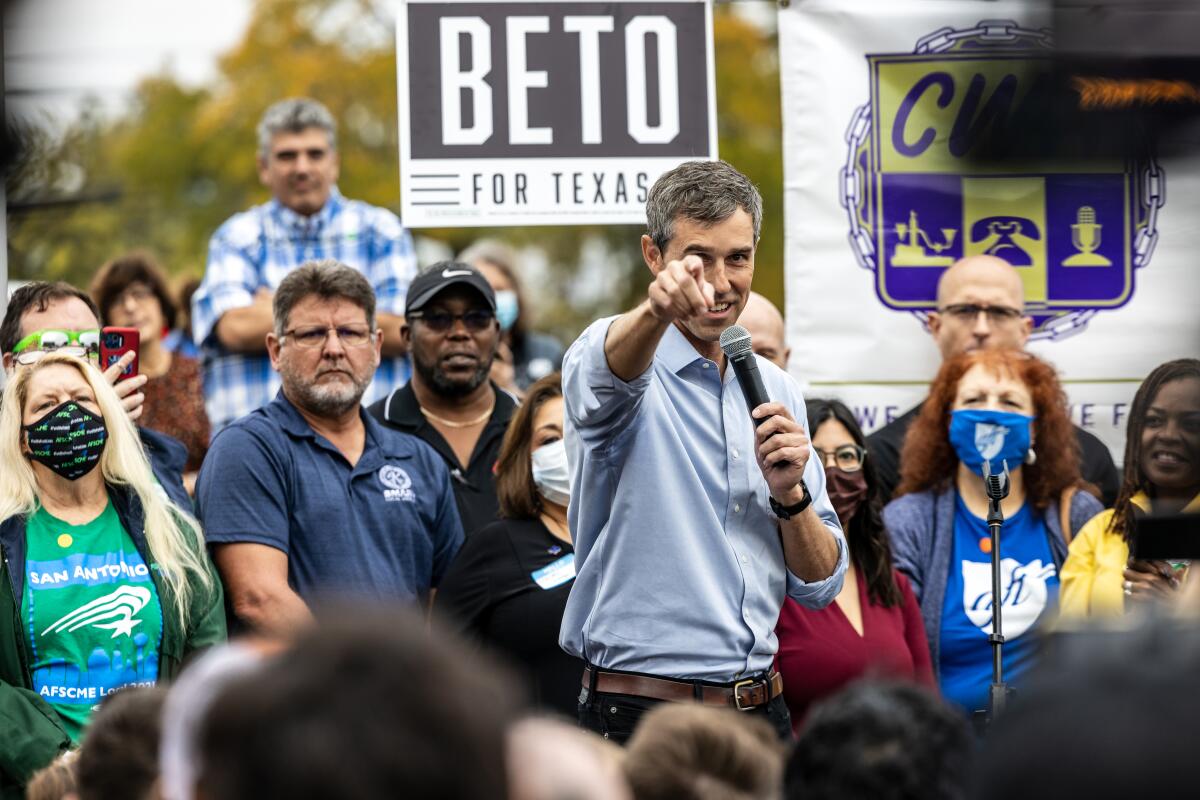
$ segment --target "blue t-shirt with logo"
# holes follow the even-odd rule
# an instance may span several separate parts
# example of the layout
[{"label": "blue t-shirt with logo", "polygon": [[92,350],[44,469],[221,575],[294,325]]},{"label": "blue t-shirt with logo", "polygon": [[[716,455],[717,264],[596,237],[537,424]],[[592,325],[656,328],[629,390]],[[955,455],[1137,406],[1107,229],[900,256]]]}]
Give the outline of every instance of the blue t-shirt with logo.
[{"label": "blue t-shirt with logo", "polygon": [[[991,553],[980,542],[990,538],[988,524],[968,510],[960,495],[956,497],[953,549],[941,623],[940,669],[942,695],[969,712],[985,709],[992,677],[993,652],[987,638],[992,629]],[[1033,661],[1035,643],[1032,631],[1045,612],[1057,604],[1059,581],[1044,521],[1027,503],[1004,522],[1001,533],[1001,624],[1006,640],[1003,646],[1004,680],[1011,686],[1018,686]]]},{"label": "blue t-shirt with logo", "polygon": [[360,410],[366,433],[364,451],[354,466],[325,438],[316,433],[280,391],[274,401],[224,428],[214,438],[198,479],[196,496],[199,516],[210,544],[246,542],[276,547],[288,556],[288,583],[306,603],[328,596],[404,599],[423,597],[438,584],[464,539],[446,464],[430,446],[412,436],[385,428]]}]

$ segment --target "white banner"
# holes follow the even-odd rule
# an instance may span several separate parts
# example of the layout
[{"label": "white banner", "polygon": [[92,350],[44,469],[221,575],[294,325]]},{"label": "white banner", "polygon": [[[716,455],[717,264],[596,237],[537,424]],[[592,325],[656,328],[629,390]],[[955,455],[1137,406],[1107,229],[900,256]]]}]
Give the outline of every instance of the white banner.
[{"label": "white banner", "polygon": [[402,218],[408,227],[437,227],[584,224],[643,224],[646,193],[660,175],[684,160],[716,158],[711,4],[705,0],[509,2],[505,0],[407,0],[397,16],[397,59]]},{"label": "white banner", "polygon": [[986,252],[1006,257],[1023,275],[1027,309],[1037,325],[1028,349],[1057,366],[1066,383],[1075,422],[1100,437],[1121,463],[1128,405],[1142,378],[1160,362],[1195,354],[1200,337],[1200,277],[1195,254],[1200,252],[1200,160],[1142,158],[1128,163],[1050,164],[1006,172],[969,165],[965,157],[988,114],[1013,112],[1031,77],[1048,66],[1052,34],[1038,4],[1000,0],[805,0],[778,12],[785,142],[786,282],[788,336],[794,352],[790,368],[811,395],[837,396],[853,407],[868,433],[921,401],[940,359],[924,323],[940,273],[959,256]]}]

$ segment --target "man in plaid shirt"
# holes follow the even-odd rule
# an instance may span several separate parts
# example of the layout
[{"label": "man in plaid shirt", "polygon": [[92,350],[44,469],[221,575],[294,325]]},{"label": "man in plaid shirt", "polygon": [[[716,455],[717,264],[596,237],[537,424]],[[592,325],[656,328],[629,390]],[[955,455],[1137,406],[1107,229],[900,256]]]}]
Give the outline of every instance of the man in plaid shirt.
[{"label": "man in plaid shirt", "polygon": [[335,187],[339,172],[335,120],[323,105],[311,99],[293,97],[270,106],[259,121],[257,163],[260,180],[273,194],[271,201],[230,217],[211,237],[205,278],[193,298],[193,335],[203,354],[206,407],[214,431],[273,400],[281,385],[266,352],[265,335],[273,328],[273,292],[289,272],[308,261],[333,258],[362,272],[376,292],[379,326],[384,330],[383,359],[363,400],[366,405],[408,380],[408,368],[399,333],[408,283],[417,271],[412,238],[393,212],[343,197]]}]

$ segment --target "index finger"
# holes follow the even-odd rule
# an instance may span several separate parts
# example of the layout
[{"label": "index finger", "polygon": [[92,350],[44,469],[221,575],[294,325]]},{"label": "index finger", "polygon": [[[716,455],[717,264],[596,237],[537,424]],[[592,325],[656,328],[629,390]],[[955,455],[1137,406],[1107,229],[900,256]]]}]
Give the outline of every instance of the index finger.
[{"label": "index finger", "polygon": [[700,257],[694,254],[688,254],[682,261],[685,268],[696,282],[707,308],[715,305],[715,291],[712,285],[705,279],[703,262]]},{"label": "index finger", "polygon": [[126,367],[130,365],[136,357],[136,351],[130,350],[122,355],[120,359],[112,364],[104,370],[103,375],[110,384],[115,384]]}]

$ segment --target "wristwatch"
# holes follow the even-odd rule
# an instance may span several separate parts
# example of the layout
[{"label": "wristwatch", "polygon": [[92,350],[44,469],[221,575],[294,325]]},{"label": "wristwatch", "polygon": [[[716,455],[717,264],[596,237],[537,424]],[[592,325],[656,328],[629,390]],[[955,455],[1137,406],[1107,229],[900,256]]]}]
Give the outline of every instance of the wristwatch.
[{"label": "wristwatch", "polygon": [[784,520],[791,519],[792,517],[801,513],[812,503],[812,497],[803,480],[801,480],[798,485],[803,489],[803,496],[800,501],[790,506],[784,506],[777,502],[773,496],[769,498],[769,502],[772,512],[779,518]]}]

